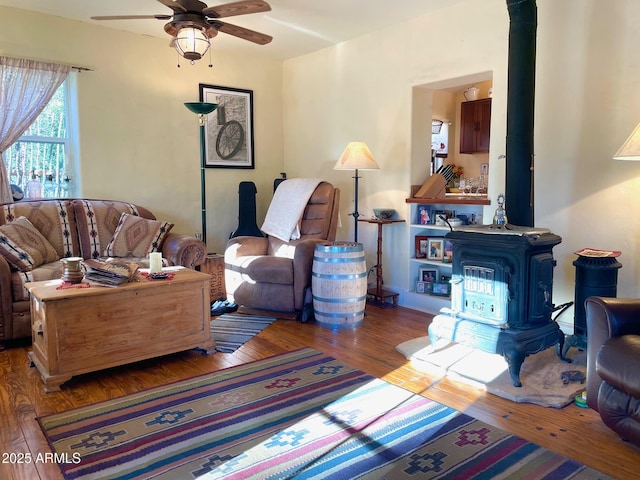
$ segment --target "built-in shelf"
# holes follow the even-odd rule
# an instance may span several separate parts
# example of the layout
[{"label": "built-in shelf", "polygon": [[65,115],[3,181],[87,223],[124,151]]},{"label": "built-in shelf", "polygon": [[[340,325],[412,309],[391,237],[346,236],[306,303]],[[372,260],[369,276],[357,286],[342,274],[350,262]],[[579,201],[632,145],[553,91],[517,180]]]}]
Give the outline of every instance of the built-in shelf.
[{"label": "built-in shelf", "polygon": [[451,263],[446,263],[441,261],[435,260],[430,260],[421,258],[417,258],[413,257],[410,260],[414,261],[420,264],[429,265],[439,267],[443,267],[451,269]]},{"label": "built-in shelf", "polygon": [[450,307],[450,298],[416,291],[416,283],[419,279],[421,268],[435,268],[438,272],[438,276],[451,276],[452,264],[436,260],[415,257],[415,237],[419,235],[434,238],[443,238],[451,229],[447,226],[414,223],[418,220],[418,210],[420,205],[431,205],[436,209],[445,209],[449,206],[458,205],[454,209],[459,213],[465,213],[470,219],[472,214],[481,215],[483,206],[492,204],[487,196],[475,195],[452,195],[448,194],[443,198],[430,199],[420,198],[407,198],[406,203],[409,207],[409,250],[410,254],[408,259],[409,287],[404,296],[404,302],[406,306],[431,313],[436,315],[443,307]]},{"label": "built-in shelf", "polygon": [[448,232],[452,229],[451,228],[447,226],[434,225],[430,224],[424,225],[426,224],[411,224],[410,226],[413,228],[420,228],[424,229],[427,228],[430,230]]},{"label": "built-in shelf", "polygon": [[413,204],[441,204],[450,205],[448,204],[457,205],[490,205],[491,203],[490,199],[485,196],[447,195],[443,198],[416,198],[412,197],[405,200],[406,203]]}]

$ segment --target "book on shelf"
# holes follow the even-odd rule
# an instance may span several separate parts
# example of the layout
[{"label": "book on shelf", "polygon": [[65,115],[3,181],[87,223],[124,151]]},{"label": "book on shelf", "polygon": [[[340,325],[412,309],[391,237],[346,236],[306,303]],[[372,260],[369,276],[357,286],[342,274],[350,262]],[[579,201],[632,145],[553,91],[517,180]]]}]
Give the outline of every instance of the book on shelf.
[{"label": "book on shelf", "polygon": [[139,265],[133,262],[129,262],[111,258],[104,260],[89,259],[82,262],[85,268],[85,280],[91,283],[108,286],[117,286],[128,282],[136,277]]}]

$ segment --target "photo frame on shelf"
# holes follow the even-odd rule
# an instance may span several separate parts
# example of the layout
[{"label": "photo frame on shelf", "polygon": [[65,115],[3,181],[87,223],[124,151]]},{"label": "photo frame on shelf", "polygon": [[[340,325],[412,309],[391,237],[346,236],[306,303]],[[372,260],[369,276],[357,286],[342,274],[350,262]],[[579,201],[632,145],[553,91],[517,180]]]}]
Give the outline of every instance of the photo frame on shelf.
[{"label": "photo frame on shelf", "polygon": [[415,258],[420,259],[426,259],[427,257],[428,245],[428,241],[429,237],[422,235],[415,235]]},{"label": "photo frame on shelf", "polygon": [[417,216],[416,223],[422,225],[427,225],[431,224],[431,205],[419,205],[416,210],[417,212]]},{"label": "photo frame on shelf", "polygon": [[470,223],[469,219],[469,215],[465,214],[457,214],[456,218],[460,219],[462,221],[462,225],[469,225]]},{"label": "photo frame on shelf", "polygon": [[417,281],[416,284],[416,293],[425,293],[425,282],[419,281]]},{"label": "photo frame on shelf", "polygon": [[444,256],[444,237],[434,238],[432,237],[428,239],[428,244],[427,259],[430,260],[442,261]]},{"label": "photo frame on shelf", "polygon": [[448,263],[452,263],[453,251],[453,243],[449,240],[445,238],[444,240],[443,253],[443,262]]},{"label": "photo frame on shelf", "polygon": [[419,277],[418,281],[430,283],[434,283],[438,281],[438,272],[437,268],[420,268],[419,273]]},{"label": "photo frame on shelf", "polygon": [[451,287],[450,283],[435,283],[432,285],[432,289],[431,293],[432,295],[441,296],[450,296],[451,294]]},{"label": "photo frame on shelf", "polygon": [[200,101],[217,104],[216,110],[206,116],[205,127],[205,168],[223,168],[254,169],[253,106],[253,91],[221,86],[200,84]]}]

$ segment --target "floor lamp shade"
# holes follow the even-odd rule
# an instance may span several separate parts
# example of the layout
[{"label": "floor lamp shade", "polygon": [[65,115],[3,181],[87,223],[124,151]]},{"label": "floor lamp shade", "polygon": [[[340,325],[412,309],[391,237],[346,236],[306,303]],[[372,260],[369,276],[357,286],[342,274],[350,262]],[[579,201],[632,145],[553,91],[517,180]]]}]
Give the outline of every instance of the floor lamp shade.
[{"label": "floor lamp shade", "polygon": [[343,152],[340,158],[334,167],[334,170],[377,170],[379,167],[367,145],[363,142],[350,142]]},{"label": "floor lamp shade", "polygon": [[354,170],[354,210],[351,214],[354,218],[354,241],[358,242],[358,218],[360,215],[358,211],[358,170],[377,170],[379,167],[367,145],[363,142],[350,142],[345,149],[334,167],[334,170]]}]

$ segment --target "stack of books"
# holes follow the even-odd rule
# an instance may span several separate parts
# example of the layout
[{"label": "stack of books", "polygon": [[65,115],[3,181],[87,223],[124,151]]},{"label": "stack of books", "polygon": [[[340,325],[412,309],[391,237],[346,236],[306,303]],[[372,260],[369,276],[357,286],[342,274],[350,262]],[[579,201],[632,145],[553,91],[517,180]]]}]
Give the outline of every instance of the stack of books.
[{"label": "stack of books", "polygon": [[107,286],[116,286],[121,285],[130,281],[136,277],[139,265],[135,263],[110,258],[103,261],[94,259],[84,260],[83,265],[85,269],[85,273],[84,277],[87,282]]}]

